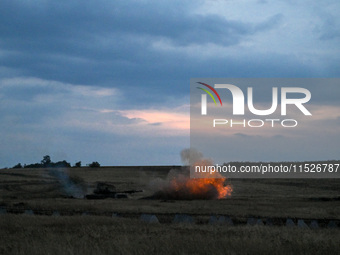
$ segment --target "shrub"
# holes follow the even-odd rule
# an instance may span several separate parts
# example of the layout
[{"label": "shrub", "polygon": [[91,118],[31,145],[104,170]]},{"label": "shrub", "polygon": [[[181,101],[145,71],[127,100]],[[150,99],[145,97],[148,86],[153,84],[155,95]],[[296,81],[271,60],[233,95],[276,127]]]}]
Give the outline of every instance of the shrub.
[{"label": "shrub", "polygon": [[100,165],[97,161],[95,162],[91,162],[93,163],[89,164],[89,167],[100,167]]},{"label": "shrub", "polygon": [[13,169],[18,168],[23,168],[23,165],[22,167],[21,163],[16,164],[18,165],[13,166]]}]

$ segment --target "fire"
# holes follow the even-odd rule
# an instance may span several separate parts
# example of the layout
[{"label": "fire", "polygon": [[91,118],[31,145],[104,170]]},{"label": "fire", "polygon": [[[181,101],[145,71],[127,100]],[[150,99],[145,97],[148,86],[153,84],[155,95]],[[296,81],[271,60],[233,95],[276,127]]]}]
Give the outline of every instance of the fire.
[{"label": "fire", "polygon": [[194,179],[188,178],[182,179],[174,178],[170,183],[170,185],[177,194],[183,193],[187,197],[206,199],[222,199],[227,197],[231,195],[232,191],[232,187],[229,185],[225,186],[225,182],[226,178],[198,178]]},{"label": "fire", "polygon": [[173,172],[169,175],[167,180],[159,185],[158,190],[153,196],[154,198],[167,199],[185,199],[189,200],[196,199],[222,199],[226,198],[231,195],[233,190],[231,185],[226,185],[226,178],[225,178],[218,174],[210,175],[209,178],[190,178],[189,172],[184,171],[184,173]]},{"label": "fire", "polygon": [[181,152],[182,161],[188,164],[188,167],[184,167],[180,170],[173,169],[169,172],[166,180],[154,183],[156,191],[152,197],[162,199],[185,199],[189,200],[196,199],[224,199],[231,195],[233,189],[231,185],[226,183],[226,178],[217,172],[211,173],[208,172],[200,173],[199,178],[190,178],[190,168],[195,170],[195,166],[207,166],[212,165],[212,161],[208,159],[203,158],[203,155],[197,151],[192,149],[186,149]]}]

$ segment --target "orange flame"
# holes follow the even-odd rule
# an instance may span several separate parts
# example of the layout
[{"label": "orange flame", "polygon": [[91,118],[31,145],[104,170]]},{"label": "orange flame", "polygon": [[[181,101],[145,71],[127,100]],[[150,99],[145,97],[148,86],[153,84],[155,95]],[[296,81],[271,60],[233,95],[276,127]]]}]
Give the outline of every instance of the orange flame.
[{"label": "orange flame", "polygon": [[198,176],[199,178],[190,178],[190,168],[194,170],[196,166],[207,166],[212,165],[212,161],[202,158],[195,161],[196,162],[189,167],[182,168],[180,172],[175,170],[170,171],[165,182],[161,182],[153,196],[154,198],[169,199],[186,199],[190,200],[195,199],[222,199],[226,198],[231,195],[233,189],[231,185],[226,183],[226,178],[217,172],[200,172]]},{"label": "orange flame", "polygon": [[192,178],[187,174],[177,173],[171,178],[169,178],[166,184],[161,185],[161,187],[154,195],[155,198],[172,199],[189,199],[187,200],[196,199],[223,199],[230,196],[233,190],[231,185],[225,185],[226,178],[222,177],[219,173],[205,175],[210,178]]},{"label": "orange flame", "polygon": [[225,182],[226,178],[197,178],[193,179],[186,177],[188,178],[182,179],[175,178],[171,181],[170,186],[177,192],[183,192],[186,197],[200,198],[221,199],[225,198],[231,195],[232,191],[232,187],[229,185],[225,186]]}]

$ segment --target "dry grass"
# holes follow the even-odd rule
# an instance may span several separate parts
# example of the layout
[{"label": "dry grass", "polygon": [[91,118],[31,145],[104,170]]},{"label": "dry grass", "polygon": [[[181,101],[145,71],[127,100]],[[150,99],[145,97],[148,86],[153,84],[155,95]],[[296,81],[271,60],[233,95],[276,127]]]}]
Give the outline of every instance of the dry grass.
[{"label": "dry grass", "polygon": [[229,227],[223,226],[172,224],[146,224],[137,220],[92,216],[69,216],[59,217],[12,215],[1,216],[0,227],[0,254],[7,254],[103,254],[286,254],[340,254],[339,240],[340,236],[338,230],[323,229],[317,230],[303,230],[295,228],[277,227],[258,227],[241,226]]},{"label": "dry grass", "polygon": [[[163,169],[145,168],[83,168],[79,169],[75,168],[67,170],[72,179],[91,190],[97,181],[112,182],[119,190],[142,189],[146,192],[133,194],[127,199],[88,200],[67,198],[58,180],[43,169],[0,170],[0,204],[13,211],[23,212],[25,208],[50,214],[57,209],[63,217],[16,215],[0,215],[0,254],[340,254],[339,244],[340,230],[323,228],[316,230],[280,227],[265,227],[240,225],[232,227],[203,224],[183,225],[169,224],[175,213],[184,213],[194,215],[201,223],[208,220],[209,216],[214,214],[227,215],[242,222],[249,216],[279,218],[288,217],[310,219],[333,219],[340,220],[340,180],[283,180],[229,180],[234,188],[232,197],[224,200],[168,201],[141,199],[153,193],[150,181],[156,178],[165,178],[167,171]],[[163,224],[154,225],[141,223],[138,219],[141,213],[155,213]],[[108,216],[116,211],[125,217],[115,219]],[[97,216],[79,216],[84,211],[90,212]]]},{"label": "dry grass", "polygon": [[183,213],[203,215],[222,214],[238,217],[256,216],[263,217],[287,217],[313,219],[340,219],[340,179],[311,179],[307,180],[295,179],[266,179],[230,180],[234,190],[231,198],[225,200],[213,201],[198,200],[194,201],[174,201],[144,200],[139,198],[147,197],[153,193],[150,182],[156,178],[165,178],[167,172],[161,169],[134,167],[136,168],[102,168],[98,169],[88,168],[73,168],[68,170],[70,176],[78,182],[83,182],[81,186],[87,186],[90,193],[97,181],[112,182],[119,190],[142,189],[146,192],[132,194],[128,200],[115,200],[111,199],[96,201],[66,198],[61,187],[56,178],[50,175],[43,169],[0,170],[0,191],[1,195],[0,204],[15,208],[29,208],[37,210],[54,210],[65,211],[65,215],[83,211],[88,211],[98,214],[103,214],[111,212],[128,213]]}]

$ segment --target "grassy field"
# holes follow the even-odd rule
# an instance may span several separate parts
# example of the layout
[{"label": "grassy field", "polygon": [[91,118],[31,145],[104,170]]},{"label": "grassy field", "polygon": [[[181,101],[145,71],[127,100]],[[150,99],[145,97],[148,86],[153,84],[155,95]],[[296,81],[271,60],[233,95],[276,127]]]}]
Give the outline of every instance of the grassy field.
[{"label": "grassy field", "polygon": [[295,229],[283,227],[261,227],[239,226],[231,227],[204,225],[167,224],[146,224],[134,219],[121,219],[98,216],[67,216],[61,217],[5,215],[0,222],[1,242],[0,254],[110,254],[286,254],[339,254],[339,230],[325,229],[313,230]]},{"label": "grassy field", "polygon": [[[170,167],[109,167],[107,168],[72,168],[65,171],[71,180],[86,193],[91,193],[99,181],[114,184],[119,191],[135,189],[144,192],[130,194],[128,199],[89,200],[77,198],[71,198],[62,181],[46,169],[38,169],[0,170],[0,207],[5,208],[12,213],[0,215],[0,254],[340,254],[340,230],[324,228],[329,219],[340,222],[340,180],[333,179],[269,179],[227,180],[233,187],[232,197],[221,200],[164,200],[146,199],[156,190],[152,184],[157,178],[164,179]],[[322,228],[314,230],[310,229],[289,228],[281,226],[287,217],[294,219],[303,219],[307,222],[317,218]],[[237,226],[220,226],[207,224],[211,215],[220,215],[231,216]],[[280,224],[276,226],[249,226],[245,224],[248,217],[269,218]],[[173,218],[176,213],[189,214],[195,218],[197,224],[171,224]],[[151,213],[157,216],[162,224],[145,224],[138,219],[142,213]],[[21,213],[29,209],[40,215],[29,216]],[[59,217],[49,216],[56,210],[62,215]],[[123,217],[111,218],[112,213],[117,213]],[[89,216],[80,216],[84,212],[88,212]]]}]

